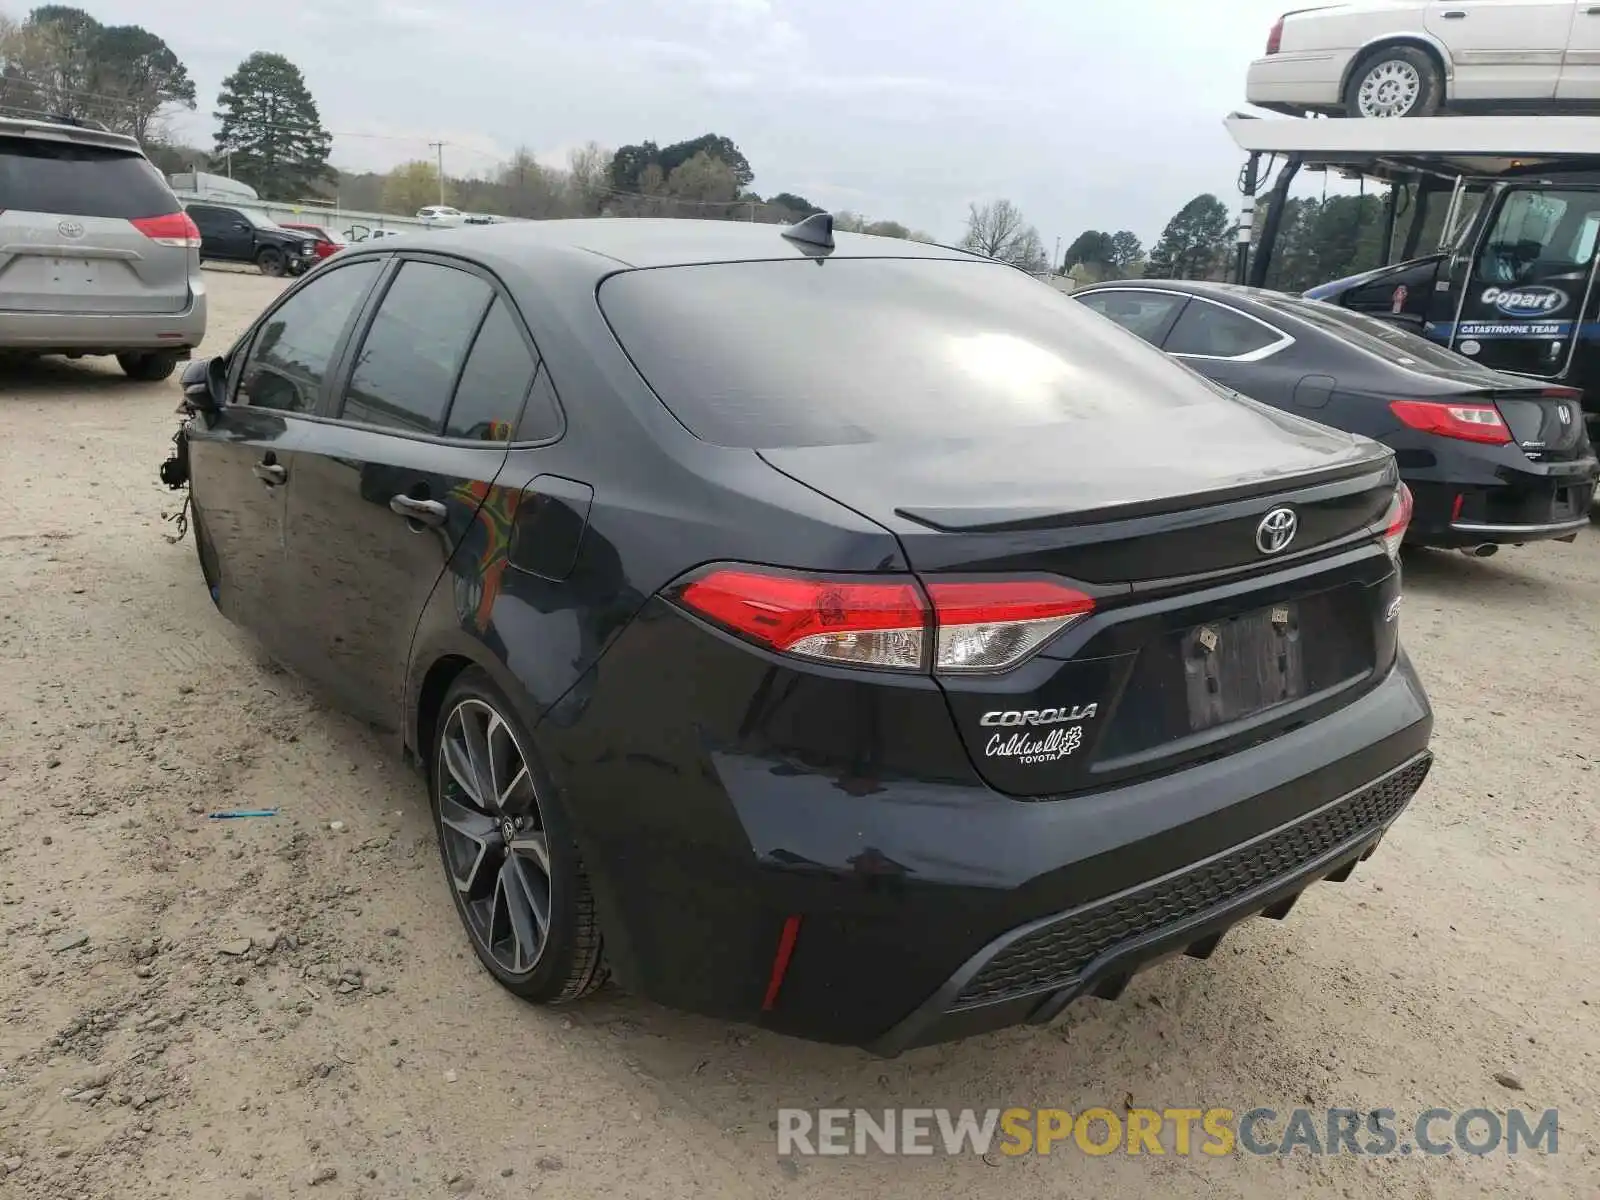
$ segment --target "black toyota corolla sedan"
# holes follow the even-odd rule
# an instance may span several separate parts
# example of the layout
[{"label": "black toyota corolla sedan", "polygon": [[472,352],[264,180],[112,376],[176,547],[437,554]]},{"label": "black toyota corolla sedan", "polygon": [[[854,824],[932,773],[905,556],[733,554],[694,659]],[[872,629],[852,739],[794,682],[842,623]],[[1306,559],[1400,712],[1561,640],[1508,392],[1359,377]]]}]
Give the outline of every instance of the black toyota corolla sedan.
[{"label": "black toyota corolla sedan", "polygon": [[1386,322],[1328,304],[1267,291],[1203,282],[1161,280],[1112,283],[1084,289],[1073,296],[1211,379],[1281,410],[1382,441],[1391,447],[1416,503],[1407,541],[1437,547],[1466,549],[1487,557],[1501,545],[1552,539],[1571,541],[1587,523],[1598,470],[1586,432],[1578,392],[1489,369]]},{"label": "black toyota corolla sedan", "polygon": [[392,730],[428,778],[446,881],[477,957],[502,985],[532,1002],[574,1001],[607,978],[668,1005],[886,1052],[1055,1015],[1080,994],[1114,996],[1138,967],[1181,950],[1203,958],[1246,915],[1282,917],[1312,881],[1344,878],[1371,853],[1427,775],[1432,712],[1397,638],[1408,496],[1388,449],[1227,394],[1064,296],[1007,266],[930,245],[839,234],[824,214],[794,227],[642,220],[515,223],[347,249],[289,288],[227,354],[185,372],[187,420],[164,478],[189,492],[202,573],[223,613],[355,715]]}]

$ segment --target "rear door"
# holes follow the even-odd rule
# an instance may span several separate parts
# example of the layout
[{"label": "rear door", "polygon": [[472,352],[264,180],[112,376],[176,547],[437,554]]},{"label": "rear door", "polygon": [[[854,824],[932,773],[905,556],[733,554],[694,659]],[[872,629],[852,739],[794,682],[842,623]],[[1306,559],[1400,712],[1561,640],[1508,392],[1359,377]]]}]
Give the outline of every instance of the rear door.
[{"label": "rear door", "polygon": [[[534,375],[535,360],[515,311],[490,277],[453,260],[415,257],[398,262],[347,359],[340,391],[301,447],[288,516],[289,593],[284,602],[297,631],[292,666],[322,684],[345,709],[384,728],[396,727],[412,635],[429,596],[456,548],[468,537],[505,461],[511,434]],[[463,599],[468,622],[494,601],[492,580],[480,595]]]},{"label": "rear door", "polygon": [[303,445],[343,341],[382,269],[382,259],[365,259],[328,271],[285,295],[233,349],[229,371],[229,401],[209,425],[199,419],[189,426],[189,452],[197,534],[210,544],[218,570],[218,602],[226,616],[256,633],[276,655],[286,650],[283,596],[286,500],[295,485],[297,451]]},{"label": "rear door", "polygon": [[166,239],[173,231],[151,225],[149,220],[181,212],[181,207],[157,170],[137,151],[96,142],[91,134],[21,135],[21,127],[0,120],[0,311],[127,314],[181,312],[188,308],[192,247],[159,242],[139,227],[141,221]]},{"label": "rear door", "polygon": [[1426,29],[1446,47],[1453,61],[1455,77],[1451,99],[1466,101],[1488,101],[1514,99],[1549,99],[1555,96],[1576,10],[1575,0],[1429,0],[1426,18]]},{"label": "rear door", "polygon": [[237,210],[211,205],[190,205],[188,211],[201,231],[203,256],[208,259],[231,261],[248,261],[254,257],[254,228]]}]

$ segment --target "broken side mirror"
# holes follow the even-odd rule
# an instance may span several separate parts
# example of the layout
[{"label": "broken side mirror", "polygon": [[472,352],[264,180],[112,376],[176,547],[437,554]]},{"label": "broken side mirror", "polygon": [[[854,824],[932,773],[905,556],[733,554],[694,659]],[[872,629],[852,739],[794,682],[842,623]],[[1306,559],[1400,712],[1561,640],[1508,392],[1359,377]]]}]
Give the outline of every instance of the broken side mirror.
[{"label": "broken side mirror", "polygon": [[189,415],[202,414],[209,418],[219,412],[223,405],[226,386],[227,367],[226,358],[218,356],[191,360],[182,372],[181,383],[183,398],[178,411]]}]

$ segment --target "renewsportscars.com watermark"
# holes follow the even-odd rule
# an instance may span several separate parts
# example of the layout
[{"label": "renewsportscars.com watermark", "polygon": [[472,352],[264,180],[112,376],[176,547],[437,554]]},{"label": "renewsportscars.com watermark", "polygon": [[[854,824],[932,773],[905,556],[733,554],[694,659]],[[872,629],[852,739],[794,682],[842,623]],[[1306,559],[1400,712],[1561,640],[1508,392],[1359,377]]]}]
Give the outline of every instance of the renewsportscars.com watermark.
[{"label": "renewsportscars.com watermark", "polygon": [[778,1155],[1046,1155],[1058,1153],[1150,1155],[1365,1156],[1558,1153],[1559,1110],[1496,1112],[1482,1107],[1458,1112],[1436,1107],[1402,1122],[1392,1109],[1253,1109],[1242,1112],[1227,1108],[1089,1108],[1076,1113],[1061,1109],[1016,1107],[1004,1109],[779,1109],[777,1123]]}]

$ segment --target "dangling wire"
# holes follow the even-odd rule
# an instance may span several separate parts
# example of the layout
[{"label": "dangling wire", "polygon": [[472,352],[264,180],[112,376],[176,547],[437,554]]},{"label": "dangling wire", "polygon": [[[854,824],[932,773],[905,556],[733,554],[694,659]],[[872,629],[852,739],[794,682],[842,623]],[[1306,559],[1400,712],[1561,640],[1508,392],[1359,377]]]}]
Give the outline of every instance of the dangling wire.
[{"label": "dangling wire", "polygon": [[173,534],[164,533],[163,537],[171,544],[176,544],[184,539],[189,527],[189,519],[190,495],[186,492],[182,506],[177,512],[163,515],[166,522],[175,524],[177,532]]}]

